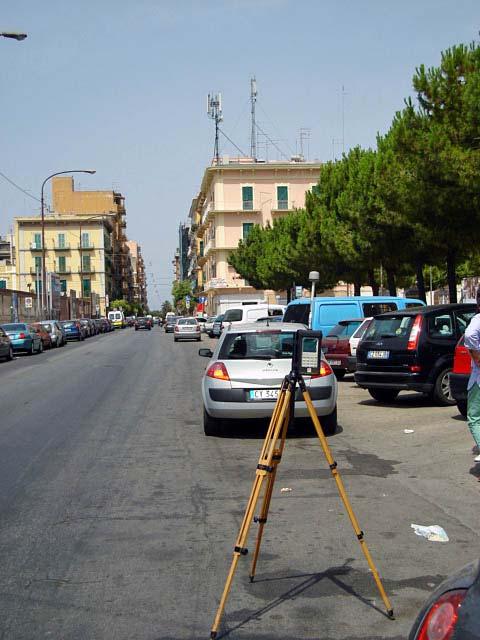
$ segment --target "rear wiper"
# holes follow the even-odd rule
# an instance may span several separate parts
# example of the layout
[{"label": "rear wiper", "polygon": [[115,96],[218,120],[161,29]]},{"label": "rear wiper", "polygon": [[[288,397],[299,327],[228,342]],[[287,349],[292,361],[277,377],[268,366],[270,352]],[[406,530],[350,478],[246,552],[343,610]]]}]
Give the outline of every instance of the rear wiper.
[{"label": "rear wiper", "polygon": [[382,334],[381,333],[380,338],[392,338],[397,337],[396,334]]}]

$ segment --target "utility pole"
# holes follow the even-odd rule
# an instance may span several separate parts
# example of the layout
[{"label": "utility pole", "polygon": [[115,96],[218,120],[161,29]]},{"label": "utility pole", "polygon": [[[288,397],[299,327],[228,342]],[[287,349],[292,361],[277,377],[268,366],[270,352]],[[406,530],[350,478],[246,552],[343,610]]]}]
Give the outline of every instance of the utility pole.
[{"label": "utility pole", "polygon": [[255,114],[257,95],[257,89],[255,75],[251,79],[251,97],[250,95],[251,103],[251,139],[250,154],[253,160],[257,160],[257,148],[256,125],[256,114]]},{"label": "utility pole", "polygon": [[223,120],[221,98],[221,93],[215,94],[217,95],[208,94],[207,101],[207,113],[209,117],[215,121],[215,132],[214,155],[217,165],[219,165],[219,125]]}]

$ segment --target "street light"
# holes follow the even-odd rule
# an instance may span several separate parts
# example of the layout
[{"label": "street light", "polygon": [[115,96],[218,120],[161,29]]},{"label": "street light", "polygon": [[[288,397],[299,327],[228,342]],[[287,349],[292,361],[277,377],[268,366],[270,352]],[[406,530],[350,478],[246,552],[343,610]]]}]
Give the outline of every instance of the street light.
[{"label": "street light", "polygon": [[68,171],[62,171],[49,175],[43,182],[41,188],[41,230],[42,252],[42,293],[41,297],[42,303],[42,317],[45,312],[46,290],[46,271],[45,258],[46,254],[45,245],[45,230],[44,207],[44,188],[46,183],[52,178],[59,175],[77,173],[95,174],[96,170],[72,170]]},{"label": "street light", "polygon": [[11,32],[0,32],[0,36],[5,38],[14,39],[18,41],[21,41],[27,38],[27,34],[23,33]]}]

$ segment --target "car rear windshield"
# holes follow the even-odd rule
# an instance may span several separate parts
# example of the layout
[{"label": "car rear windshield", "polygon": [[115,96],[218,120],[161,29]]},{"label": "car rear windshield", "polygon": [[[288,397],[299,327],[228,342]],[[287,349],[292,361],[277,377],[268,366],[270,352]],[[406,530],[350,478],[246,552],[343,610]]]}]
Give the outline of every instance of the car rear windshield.
[{"label": "car rear windshield", "polygon": [[65,322],[64,321],[63,326],[67,328],[70,327],[75,326],[76,323],[74,322]]},{"label": "car rear windshield", "polygon": [[11,331],[26,330],[26,325],[24,324],[19,324],[16,323],[12,324],[6,324],[2,325],[2,328],[6,331]]},{"label": "car rear windshield", "polygon": [[196,325],[197,323],[196,319],[190,319],[186,318],[188,319],[179,319],[177,324],[180,325]]},{"label": "car rear windshield", "polygon": [[225,312],[224,319],[225,322],[236,322],[241,321],[243,317],[243,313],[242,309],[230,309]]},{"label": "car rear windshield", "polygon": [[292,359],[293,347],[295,336],[294,332],[266,331],[262,331],[243,333],[229,333],[225,338],[218,357],[225,360],[232,359],[257,359],[261,360],[280,359]]},{"label": "car rear windshield", "polygon": [[362,303],[363,312],[366,317],[374,316],[391,311],[397,311],[398,307],[397,303],[393,302],[375,302],[371,303]]},{"label": "car rear windshield", "polygon": [[366,331],[363,339],[364,341],[385,339],[392,338],[408,338],[414,321],[415,316],[406,316],[400,315],[398,316],[391,316],[384,318],[374,318]]},{"label": "car rear windshield", "polygon": [[360,325],[363,321],[359,320],[356,321],[341,322],[331,329],[332,330],[328,333],[328,337],[344,337],[342,338],[350,337]]},{"label": "car rear windshield", "polygon": [[299,323],[303,324],[308,325],[310,310],[310,303],[306,303],[304,304],[293,304],[288,306],[284,316],[283,321],[289,323]]}]

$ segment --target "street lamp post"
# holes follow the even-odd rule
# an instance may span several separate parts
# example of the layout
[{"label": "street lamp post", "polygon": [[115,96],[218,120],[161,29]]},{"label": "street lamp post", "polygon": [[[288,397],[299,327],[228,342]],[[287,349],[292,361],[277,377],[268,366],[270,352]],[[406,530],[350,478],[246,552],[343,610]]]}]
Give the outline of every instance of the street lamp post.
[{"label": "street lamp post", "polygon": [[73,170],[69,171],[62,171],[49,175],[43,182],[41,188],[41,231],[42,253],[42,289],[41,293],[42,309],[42,317],[45,313],[46,289],[46,269],[45,260],[46,256],[45,241],[45,227],[44,204],[44,188],[46,183],[52,178],[59,175],[77,173],[95,174],[96,170]]},{"label": "street lamp post", "polygon": [[310,271],[309,274],[308,278],[311,283],[312,287],[311,288],[311,305],[310,320],[309,324],[311,329],[311,321],[313,313],[313,302],[315,295],[315,286],[317,282],[318,282],[320,278],[319,273],[318,271]]}]

